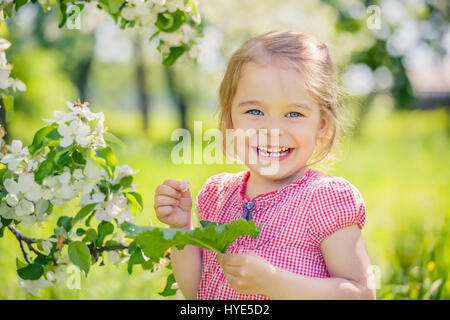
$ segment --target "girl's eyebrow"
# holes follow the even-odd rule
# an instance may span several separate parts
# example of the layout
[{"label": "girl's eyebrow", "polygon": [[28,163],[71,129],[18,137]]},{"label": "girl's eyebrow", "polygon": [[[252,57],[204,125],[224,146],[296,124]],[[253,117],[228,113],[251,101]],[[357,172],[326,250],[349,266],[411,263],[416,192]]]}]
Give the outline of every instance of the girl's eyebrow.
[{"label": "girl's eyebrow", "polygon": [[[247,101],[239,102],[238,107],[243,107],[249,105],[260,105],[264,106],[265,104],[259,101],[255,100],[249,100]],[[311,111],[312,109],[307,102],[304,102],[300,103],[291,103],[286,106],[291,106],[308,109],[309,110]]]}]

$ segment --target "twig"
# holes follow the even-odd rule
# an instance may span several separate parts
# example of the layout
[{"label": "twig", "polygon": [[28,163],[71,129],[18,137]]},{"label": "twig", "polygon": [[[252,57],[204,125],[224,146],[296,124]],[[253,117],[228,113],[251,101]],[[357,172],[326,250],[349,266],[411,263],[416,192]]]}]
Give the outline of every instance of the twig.
[{"label": "twig", "polygon": [[[32,247],[32,243],[36,243],[42,239],[36,239],[27,237],[12,225],[8,225],[8,229],[12,232],[19,242],[23,255],[28,264],[32,264],[29,260],[26,252],[22,243],[22,241],[26,243],[29,250],[33,252],[38,255],[42,254]],[[122,245],[116,245],[106,246],[98,248],[94,248],[92,243],[89,247],[90,253],[94,258],[96,262],[98,254],[104,251],[123,250],[129,247]],[[69,242],[63,241],[67,244]]]},{"label": "twig", "polygon": [[8,229],[13,233],[18,240],[21,240],[31,244],[32,243],[36,243],[42,239],[38,239],[30,238],[24,235],[12,225],[8,225]]},{"label": "twig", "polygon": [[127,246],[121,245],[115,245],[102,247],[98,248],[94,248],[92,243],[89,247],[90,254],[93,256],[95,261],[99,260],[98,259],[98,254],[104,251],[123,250],[128,248]]},{"label": "twig", "polygon": [[31,264],[31,263],[28,258],[25,250],[24,249],[22,242],[22,240],[18,239],[20,246],[21,249],[24,257],[27,263],[30,264]]},{"label": "twig", "polygon": [[30,250],[37,254],[39,254],[32,246],[31,244],[39,241],[38,239],[34,239],[27,237],[24,235],[12,225],[8,225],[8,229],[11,231],[18,241],[22,252],[25,259],[28,264],[31,264],[30,260],[29,260],[26,252],[22,243],[23,240],[27,245],[29,249]]}]

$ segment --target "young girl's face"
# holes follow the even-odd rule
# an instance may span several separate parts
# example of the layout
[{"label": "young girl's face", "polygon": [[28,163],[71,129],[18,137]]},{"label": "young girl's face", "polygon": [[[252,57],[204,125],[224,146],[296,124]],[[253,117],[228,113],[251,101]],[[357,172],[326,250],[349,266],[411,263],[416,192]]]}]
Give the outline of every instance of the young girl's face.
[{"label": "young girl's face", "polygon": [[[316,138],[324,133],[326,126],[326,120],[321,118],[319,106],[305,87],[300,73],[293,69],[283,69],[274,65],[262,66],[251,62],[244,65],[232,104],[231,115],[233,130],[240,128],[244,130],[252,129],[256,130],[256,136],[251,139],[246,135],[245,146],[240,150],[245,150],[245,158],[238,152],[239,158],[251,169],[261,172],[261,168],[267,168],[273,161],[277,161],[277,170],[270,175],[277,180],[285,179],[295,175],[304,170],[307,162],[313,154]],[[290,150],[283,152],[265,153],[259,146],[266,147],[275,146],[281,148],[286,147]],[[275,138],[270,129],[278,129],[278,136],[279,146],[275,144]],[[257,137],[260,132],[266,137],[265,141]]]}]

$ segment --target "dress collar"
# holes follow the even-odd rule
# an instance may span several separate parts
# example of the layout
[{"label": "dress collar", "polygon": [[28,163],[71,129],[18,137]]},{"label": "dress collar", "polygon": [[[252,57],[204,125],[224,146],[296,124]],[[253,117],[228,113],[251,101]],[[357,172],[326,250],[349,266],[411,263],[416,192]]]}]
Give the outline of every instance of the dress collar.
[{"label": "dress collar", "polygon": [[277,190],[272,191],[267,193],[257,195],[253,199],[249,199],[249,198],[245,196],[245,192],[247,184],[247,182],[250,176],[250,170],[244,171],[243,171],[241,175],[239,191],[240,197],[244,202],[250,201],[255,201],[259,199],[266,199],[269,197],[274,196],[280,193],[286,189],[287,188],[296,185],[300,185],[310,177],[314,171],[314,170],[309,168],[305,174],[298,180],[294,181],[283,187]]}]

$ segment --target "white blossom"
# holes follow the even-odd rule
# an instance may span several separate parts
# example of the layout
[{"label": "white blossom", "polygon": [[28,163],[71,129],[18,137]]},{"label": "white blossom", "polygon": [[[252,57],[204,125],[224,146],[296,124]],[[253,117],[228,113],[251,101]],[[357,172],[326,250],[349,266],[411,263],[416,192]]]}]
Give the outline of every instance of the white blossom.
[{"label": "white blossom", "polygon": [[95,213],[95,218],[99,221],[110,221],[115,218],[119,223],[128,222],[135,222],[135,218],[131,213],[126,197],[122,194],[110,194],[108,200],[96,208]]},{"label": "white blossom", "polygon": [[90,132],[90,127],[79,122],[75,120],[68,125],[61,123],[58,128],[58,131],[62,137],[60,144],[63,147],[67,147],[71,145],[75,141],[79,144],[83,146],[88,145],[89,141],[88,137],[87,137]]},{"label": "white blossom", "polygon": [[[12,65],[8,64],[6,58],[5,50],[9,48],[11,44],[7,39],[0,38],[0,89],[6,90],[11,86],[14,92],[17,90],[22,91],[26,91],[26,86],[21,80],[17,79],[10,78],[10,73],[12,69]],[[0,3],[0,11],[3,6],[6,0],[2,0]],[[8,0],[9,3],[12,0]]]},{"label": "white blossom", "polygon": [[87,107],[87,105],[79,103],[75,104],[71,103],[70,101],[66,101],[66,105],[71,109],[73,114],[84,118],[88,121],[91,121],[98,118],[98,114],[92,113],[90,109],[90,108]]},{"label": "white blossom", "polygon": [[53,245],[51,241],[49,240],[43,240],[42,242],[42,246],[44,251],[47,255],[51,253],[50,252],[51,250]]},{"label": "white blossom", "polygon": [[4,156],[1,160],[1,164],[2,163],[7,165],[9,170],[13,171],[17,169],[20,162],[26,159],[29,154],[28,147],[26,147],[22,148],[22,141],[18,140],[13,140],[11,144],[8,148],[9,153]]},{"label": "white blossom", "polygon": [[123,177],[130,176],[140,171],[138,170],[132,170],[132,168],[128,165],[124,165],[122,166],[116,166],[116,168],[115,168],[118,173],[118,174],[117,178],[112,181],[113,184],[118,184]]},{"label": "white blossom", "polygon": [[173,32],[160,32],[159,35],[160,39],[164,41],[167,45],[171,46],[179,46],[185,43],[188,43],[196,34],[196,30],[188,24],[183,24],[180,28]]},{"label": "white blossom", "polygon": [[108,261],[113,264],[118,264],[120,260],[120,258],[119,254],[115,251],[108,251],[107,258],[108,256]]},{"label": "white blossom", "polygon": [[24,290],[36,296],[38,290],[52,286],[52,283],[48,280],[40,278],[41,279],[35,280],[25,280],[19,277],[18,278],[19,286]]},{"label": "white blossom", "polygon": [[72,113],[68,113],[61,111],[55,111],[54,114],[55,119],[43,119],[43,121],[52,123],[56,123],[60,124],[68,122],[76,119],[77,117]]}]

